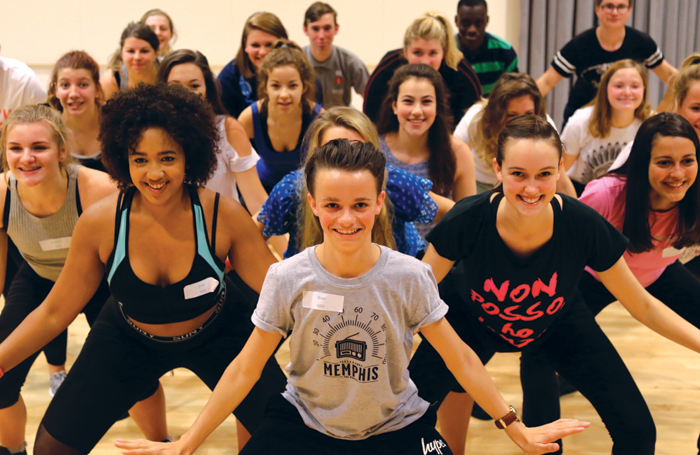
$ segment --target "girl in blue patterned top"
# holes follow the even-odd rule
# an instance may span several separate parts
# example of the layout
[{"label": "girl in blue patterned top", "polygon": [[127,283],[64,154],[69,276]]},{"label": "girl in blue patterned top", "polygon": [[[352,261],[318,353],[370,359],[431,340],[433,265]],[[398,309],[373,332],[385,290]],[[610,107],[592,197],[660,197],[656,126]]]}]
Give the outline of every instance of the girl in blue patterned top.
[{"label": "girl in blue patterned top", "polygon": [[[387,194],[392,203],[393,216],[391,220],[391,234],[388,228],[390,215],[386,208],[382,213],[373,233],[375,242],[392,247],[403,253],[415,256],[426,247],[412,222],[416,221],[425,222],[436,220],[442,213],[438,214],[438,206],[432,199],[442,198],[450,207],[454,202],[429,192],[432,187],[432,182],[387,164],[388,177],[386,187]],[[266,237],[290,234],[290,242],[284,254],[285,258],[290,257],[309,246],[319,244],[322,239],[322,233],[306,203],[300,204],[307,199],[300,196],[307,193],[303,183],[302,172],[297,170],[286,175],[273,189],[268,199],[257,217],[258,225]],[[376,129],[365,115],[351,108],[336,107],[321,115],[311,126],[307,134],[310,151],[334,138],[345,138],[378,144]]]}]

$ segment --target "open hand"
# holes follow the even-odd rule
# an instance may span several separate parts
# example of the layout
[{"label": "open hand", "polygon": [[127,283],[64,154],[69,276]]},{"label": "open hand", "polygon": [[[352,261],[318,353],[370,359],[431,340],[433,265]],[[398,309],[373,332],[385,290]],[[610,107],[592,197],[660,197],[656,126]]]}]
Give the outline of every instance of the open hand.
[{"label": "open hand", "polygon": [[115,446],[121,449],[123,454],[128,455],[183,455],[184,451],[181,442],[168,443],[156,442],[143,439],[137,440],[130,440],[116,439]]},{"label": "open hand", "polygon": [[525,427],[522,423],[516,422],[507,427],[506,431],[509,437],[528,455],[538,455],[553,452],[560,448],[554,441],[570,435],[581,432],[591,425],[590,422],[575,420],[577,419],[561,419],[549,424],[537,427],[529,428]]}]

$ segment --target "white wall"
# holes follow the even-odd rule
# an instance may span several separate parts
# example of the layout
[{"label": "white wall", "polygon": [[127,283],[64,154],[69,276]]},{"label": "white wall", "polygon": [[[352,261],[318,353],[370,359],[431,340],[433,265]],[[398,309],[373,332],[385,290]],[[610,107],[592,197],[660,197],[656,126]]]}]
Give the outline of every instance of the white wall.
[{"label": "white wall", "polygon": [[[115,1],[93,0],[1,0],[0,35],[1,55],[21,60],[33,67],[43,81],[48,81],[50,70],[57,59],[67,51],[75,49],[85,50],[102,65],[106,64],[110,54],[117,48],[121,32],[129,21],[138,20],[145,10],[158,7],[168,12],[174,20],[179,38],[173,47],[197,49],[207,56],[214,70],[218,72],[237,52],[245,19],[254,12],[265,10],[277,14],[285,25],[291,38],[304,46],[308,41],[302,30],[304,11],[313,1],[266,0],[254,1],[230,0],[170,0],[166,2],[149,0],[121,0]],[[434,0],[428,3],[422,0],[327,0],[338,11],[341,28],[336,43],[353,51],[372,69],[387,51],[401,47],[404,32],[411,21],[429,9],[438,11],[452,20],[456,11],[457,0]],[[489,31],[505,38],[517,46],[519,15],[519,0],[488,0],[490,16]]]}]

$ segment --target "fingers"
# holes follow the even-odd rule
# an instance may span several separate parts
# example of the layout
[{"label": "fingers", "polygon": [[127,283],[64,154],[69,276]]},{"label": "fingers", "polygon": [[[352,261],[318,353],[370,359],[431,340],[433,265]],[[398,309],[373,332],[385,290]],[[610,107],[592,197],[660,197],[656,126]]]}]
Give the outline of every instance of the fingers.
[{"label": "fingers", "polygon": [[129,440],[117,439],[115,442],[115,446],[121,449],[123,454],[128,455],[158,455],[163,453],[166,447],[172,447],[168,444],[158,443],[142,439],[138,440]]}]

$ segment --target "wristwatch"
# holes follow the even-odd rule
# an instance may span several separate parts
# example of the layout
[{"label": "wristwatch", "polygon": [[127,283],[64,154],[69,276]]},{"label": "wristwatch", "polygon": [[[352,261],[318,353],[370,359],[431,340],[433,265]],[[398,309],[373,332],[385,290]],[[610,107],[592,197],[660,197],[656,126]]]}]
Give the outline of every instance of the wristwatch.
[{"label": "wristwatch", "polygon": [[510,411],[506,415],[499,419],[495,421],[496,427],[500,429],[504,429],[511,424],[516,421],[521,422],[521,417],[517,411],[513,406],[510,406]]}]

